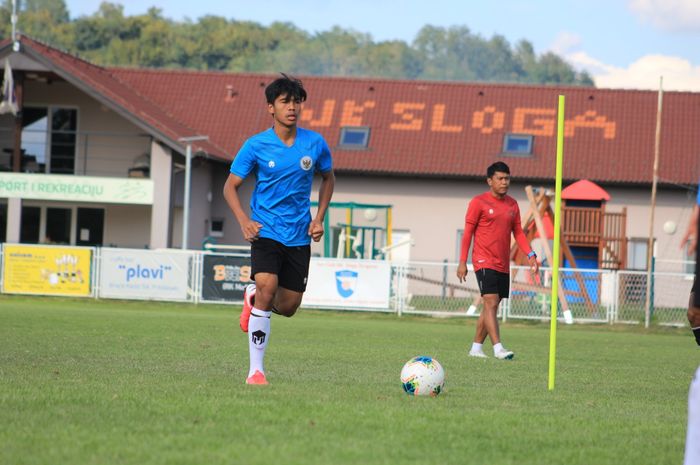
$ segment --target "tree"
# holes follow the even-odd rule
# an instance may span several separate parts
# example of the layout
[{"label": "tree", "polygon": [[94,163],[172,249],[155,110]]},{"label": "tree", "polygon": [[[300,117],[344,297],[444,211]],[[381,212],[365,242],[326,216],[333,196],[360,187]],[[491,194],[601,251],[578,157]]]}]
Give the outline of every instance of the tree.
[{"label": "tree", "polygon": [[[561,57],[551,52],[538,56],[530,42],[522,40],[513,47],[502,35],[495,35],[488,40],[471,32],[467,26],[440,27],[425,25],[410,44],[403,41],[374,42],[369,34],[336,26],[326,31],[310,34],[290,23],[276,22],[266,27],[257,23],[207,15],[196,20],[174,21],[164,17],[161,9],[151,8],[143,15],[125,16],[122,4],[103,1],[94,13],[71,20],[64,0],[26,0],[21,6],[18,25],[21,32],[84,57],[98,64],[150,67],[181,67],[197,69],[266,72],[286,71],[297,74],[345,76],[371,76],[393,78],[534,83],[542,84],[593,85],[593,80],[586,71],[578,72]],[[10,35],[11,0],[4,0],[0,13],[0,33],[4,38]]]}]

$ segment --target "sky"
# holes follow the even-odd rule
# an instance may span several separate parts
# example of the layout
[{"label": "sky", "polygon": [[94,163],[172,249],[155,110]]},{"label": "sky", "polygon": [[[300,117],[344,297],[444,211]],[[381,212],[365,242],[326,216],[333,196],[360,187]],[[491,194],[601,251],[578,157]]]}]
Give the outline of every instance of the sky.
[{"label": "sky", "polygon": [[[456,0],[244,0],[223,1],[219,0],[110,0],[123,6],[125,15],[143,14],[151,7],[160,8],[165,17],[179,21],[187,19],[194,21],[205,15],[222,16],[229,19],[254,21],[264,25],[277,21],[290,22],[311,33],[325,31],[336,25],[369,34],[375,42],[399,39],[410,43],[424,25],[445,27],[466,26],[474,33],[487,39],[499,33],[513,45],[522,39],[530,40],[538,54],[553,51],[563,57],[577,69],[587,70],[600,88],[658,89],[663,75],[663,90],[687,90],[700,92],[700,0],[496,0],[492,1]],[[98,3],[94,0],[65,0],[72,18],[95,13]]]}]

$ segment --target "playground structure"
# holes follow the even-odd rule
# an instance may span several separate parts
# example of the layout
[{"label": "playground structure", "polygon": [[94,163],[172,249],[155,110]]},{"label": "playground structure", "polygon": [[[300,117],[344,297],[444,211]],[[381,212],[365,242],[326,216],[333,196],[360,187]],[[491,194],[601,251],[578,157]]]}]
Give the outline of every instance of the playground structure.
[{"label": "playground structure", "polygon": [[[572,323],[574,312],[579,317],[593,316],[601,312],[601,305],[609,296],[603,290],[610,290],[610,283],[600,282],[605,279],[599,269],[615,270],[624,269],[626,262],[626,210],[616,213],[606,212],[605,203],[610,198],[605,191],[589,181],[580,181],[568,187],[562,193],[565,203],[562,209],[559,264],[565,269],[561,273],[558,294],[562,315],[567,323]],[[538,252],[545,268],[552,265],[553,259],[550,242],[553,238],[553,193],[542,187],[536,189],[528,185],[525,190],[530,205],[522,219],[523,229],[528,240]],[[480,302],[479,292],[474,283],[455,283],[452,275],[447,273],[447,262],[441,276],[429,276],[409,270],[406,274],[407,278],[425,285],[440,286],[442,299],[465,293],[473,298],[468,308],[464,308],[467,315],[474,315]],[[538,277],[526,271],[513,270],[511,299],[547,299],[551,297],[551,271],[542,271]],[[511,259],[517,265],[528,267],[528,259],[511,240]]]},{"label": "playground structure", "polygon": [[[323,238],[323,257],[365,259],[376,260],[391,259],[392,241],[392,205],[382,204],[370,204],[351,202],[331,202],[324,220],[324,228],[327,233]],[[316,201],[312,205],[317,206]]]},{"label": "playground structure", "polygon": [[[602,188],[587,180],[581,180],[569,186],[561,192],[563,200],[560,242],[561,256],[557,259],[567,271],[562,272],[558,298],[566,321],[571,318],[570,304],[582,304],[588,313],[596,313],[601,299],[599,290],[603,288],[599,273],[586,272],[585,269],[603,269],[618,270],[625,267],[627,246],[626,231],[626,208],[619,213],[607,212],[605,202],[611,198]],[[544,253],[544,264],[554,263],[549,241],[553,238],[554,213],[552,209],[552,194],[544,188],[534,189],[530,186],[526,186],[525,191],[529,201],[530,207],[522,222],[528,241],[533,242],[538,238]],[[524,283],[514,283],[514,292],[550,292],[549,288],[544,288],[526,278]],[[527,259],[513,242],[511,249],[511,259],[518,265],[527,265]]]}]

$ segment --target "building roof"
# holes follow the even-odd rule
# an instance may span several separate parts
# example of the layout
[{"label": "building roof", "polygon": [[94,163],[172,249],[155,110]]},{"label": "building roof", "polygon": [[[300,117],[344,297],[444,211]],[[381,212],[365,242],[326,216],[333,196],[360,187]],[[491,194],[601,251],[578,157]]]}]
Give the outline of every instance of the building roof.
[{"label": "building roof", "polygon": [[[21,52],[43,65],[64,79],[103,103],[173,148],[182,151],[185,145],[177,140],[182,137],[190,137],[197,134],[197,128],[183,123],[176,115],[169,112],[168,108],[157,105],[149,98],[123,82],[110,69],[98,66],[62,51],[25,36],[20,36]],[[193,143],[196,150],[202,150],[223,158],[227,157],[225,151],[216,145],[214,141]],[[0,55],[10,54],[12,45],[10,40],[0,41]]]},{"label": "building roof", "polygon": [[561,198],[567,200],[577,200],[608,201],[612,197],[602,188],[593,182],[584,179],[573,183],[561,191]]},{"label": "building roof", "polygon": [[[563,177],[569,181],[586,179],[605,184],[651,184],[658,96],[656,91],[612,90],[591,88],[322,77],[301,77],[309,94],[299,124],[323,134],[333,152],[335,169],[339,172],[384,175],[483,178],[488,165],[498,160],[507,162],[515,179],[552,181],[555,171],[557,96],[566,95]],[[211,156],[230,161],[246,138],[270,126],[263,92],[276,75],[176,70],[133,69],[97,66],[23,36],[23,49],[48,61],[67,79],[85,86],[173,141],[196,134],[208,135],[210,143],[200,144]],[[663,100],[659,172],[660,184],[696,184],[700,170],[700,92],[665,92]],[[370,132],[367,150],[341,148],[339,141],[342,126],[368,127]],[[533,135],[532,156],[503,155],[504,136],[509,133]]]}]

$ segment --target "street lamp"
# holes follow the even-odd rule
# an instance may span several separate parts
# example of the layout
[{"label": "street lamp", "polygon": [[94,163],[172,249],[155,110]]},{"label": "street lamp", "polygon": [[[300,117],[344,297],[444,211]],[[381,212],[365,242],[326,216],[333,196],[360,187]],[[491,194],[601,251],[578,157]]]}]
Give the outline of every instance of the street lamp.
[{"label": "street lamp", "polygon": [[190,195],[191,183],[191,169],[192,147],[192,143],[198,141],[203,141],[208,140],[208,136],[193,136],[180,138],[179,137],[178,141],[186,143],[186,158],[185,181],[185,187],[183,209],[182,249],[186,251],[188,247],[189,225]]}]

